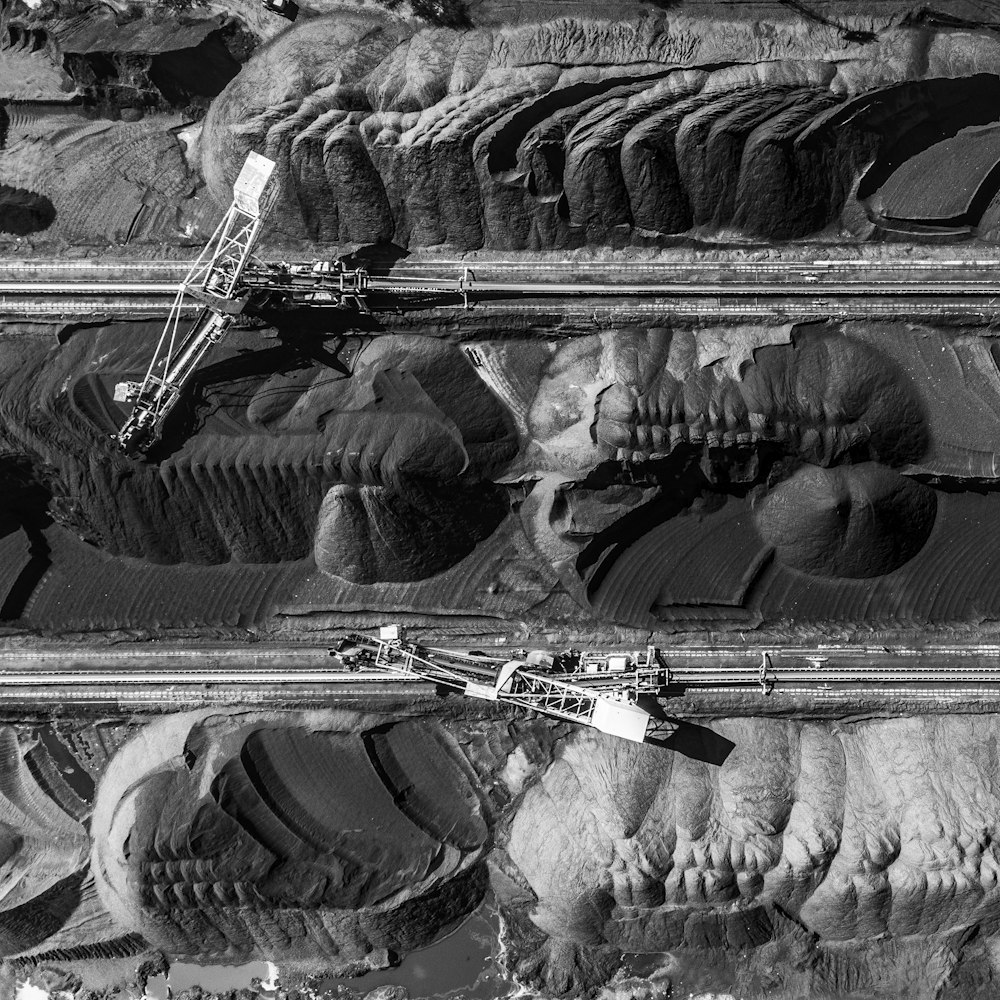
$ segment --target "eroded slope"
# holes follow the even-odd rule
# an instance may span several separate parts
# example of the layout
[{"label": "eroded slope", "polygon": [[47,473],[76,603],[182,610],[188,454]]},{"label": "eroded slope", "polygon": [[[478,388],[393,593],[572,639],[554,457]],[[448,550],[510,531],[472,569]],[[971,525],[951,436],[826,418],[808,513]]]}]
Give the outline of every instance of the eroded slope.
[{"label": "eroded slope", "polygon": [[[662,240],[679,235],[786,240],[833,232],[865,239],[871,228],[858,227],[857,198],[877,225],[958,233],[976,230],[997,189],[995,123],[1000,80],[990,69],[997,56],[992,36],[894,26],[848,38],[834,26],[780,21],[760,31],[752,20],[719,16],[709,26],[694,15],[627,6],[612,20],[587,15],[491,29],[424,28],[371,14],[338,16],[291,29],[257,54],[212,106],[203,136],[202,169],[212,194],[222,200],[249,148],[279,162],[282,192],[278,214],[287,232],[324,243],[392,241],[406,248],[446,244],[462,249],[543,249]],[[955,195],[945,147],[951,137],[978,154],[961,156],[962,177]]]}]

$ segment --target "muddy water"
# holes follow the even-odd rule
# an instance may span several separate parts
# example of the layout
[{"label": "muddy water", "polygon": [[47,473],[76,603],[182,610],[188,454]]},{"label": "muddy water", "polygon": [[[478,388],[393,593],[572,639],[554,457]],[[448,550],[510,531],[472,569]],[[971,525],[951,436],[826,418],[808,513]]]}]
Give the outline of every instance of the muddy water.
[{"label": "muddy water", "polygon": [[399,985],[405,987],[413,999],[458,995],[469,1000],[492,1000],[510,995],[512,985],[503,975],[496,963],[500,933],[499,920],[494,906],[487,899],[477,911],[452,932],[428,947],[409,954],[397,968],[373,972],[356,979],[329,978],[320,984],[315,995],[320,1000],[333,1000],[349,991],[366,993],[381,986]]},{"label": "muddy water", "polygon": [[[237,966],[216,965],[206,966],[178,962],[171,965],[168,976],[158,975],[147,980],[144,1000],[167,1000],[185,990],[198,986],[207,992],[216,993],[253,988],[255,979],[263,983],[268,983],[271,970],[267,962],[255,962]],[[273,993],[262,989],[257,992],[261,998],[273,997]]]},{"label": "muddy water", "polygon": [[71,752],[58,737],[54,728],[50,723],[38,727],[36,734],[47,750],[53,762],[57,766],[71,788],[84,802],[92,802],[95,790],[94,780],[79,764]]},{"label": "muddy water", "polygon": [[[348,1000],[384,986],[403,986],[414,1000],[422,998],[460,997],[464,1000],[501,1000],[517,992],[514,984],[505,977],[497,961],[501,946],[501,921],[491,898],[487,898],[479,909],[453,930],[429,946],[407,955],[398,967],[372,972],[357,978],[326,978],[306,994],[314,1000]],[[251,988],[256,978],[268,985],[269,967],[265,961],[238,966],[212,965],[202,966],[179,962],[171,964],[169,977],[153,977],[146,986],[149,1000],[164,1000],[194,986],[216,993]],[[275,992],[258,989],[260,1000],[271,1000]],[[277,967],[279,984],[281,978],[279,961]]]}]

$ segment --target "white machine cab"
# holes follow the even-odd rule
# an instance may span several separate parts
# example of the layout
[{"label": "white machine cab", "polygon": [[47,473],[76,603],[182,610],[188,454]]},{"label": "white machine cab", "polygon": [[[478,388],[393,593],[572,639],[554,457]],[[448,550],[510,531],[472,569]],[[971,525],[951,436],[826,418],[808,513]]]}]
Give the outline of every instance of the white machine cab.
[{"label": "white machine cab", "polygon": [[639,743],[644,741],[650,717],[648,713],[636,705],[599,696],[594,703],[591,724],[600,731],[616,737]]}]

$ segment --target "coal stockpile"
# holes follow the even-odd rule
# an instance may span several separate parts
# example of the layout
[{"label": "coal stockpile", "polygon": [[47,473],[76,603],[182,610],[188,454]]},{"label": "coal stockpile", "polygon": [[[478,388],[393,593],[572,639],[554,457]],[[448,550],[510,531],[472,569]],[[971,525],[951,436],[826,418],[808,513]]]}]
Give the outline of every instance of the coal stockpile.
[{"label": "coal stockpile", "polygon": [[[593,991],[646,965],[654,981],[718,988],[763,974],[779,996],[821,989],[850,997],[852,982],[876,982],[900,995],[929,983],[967,997],[970,982],[993,988],[988,945],[966,928],[991,926],[998,914],[989,843],[995,829],[995,723],[992,717],[960,715],[828,722],[743,716],[714,719],[711,731],[733,748],[722,765],[578,730],[568,737],[553,723],[460,722],[339,710],[307,713],[228,710],[176,714],[156,721],[63,719],[57,727],[4,729],[5,780],[0,807],[13,840],[6,844],[0,931],[23,976],[50,982],[71,970],[136,970],[143,981],[189,955],[236,965],[251,958],[275,960],[293,978],[297,959],[345,977],[388,966],[393,955],[440,938],[491,889],[502,916],[509,962],[500,985],[522,984],[555,997]],[[932,776],[919,790],[912,787],[913,772]],[[22,764],[17,741],[33,744]]]},{"label": "coal stockpile", "polygon": [[[849,981],[881,982],[896,995],[919,989],[926,975],[943,986],[951,974],[930,972],[926,964],[935,947],[925,935],[930,928],[990,918],[992,874],[981,877],[977,835],[965,833],[980,822],[964,790],[979,787],[987,798],[995,794],[982,719],[952,720],[945,756],[934,759],[932,734],[940,723],[927,720],[886,720],[863,723],[835,736],[824,726],[727,719],[717,727],[741,747],[720,772],[702,763],[640,747],[624,749],[583,740],[559,760],[527,796],[512,825],[509,853],[527,876],[539,901],[532,920],[550,934],[587,944],[592,958],[603,948],[635,953],[665,946],[676,956],[675,975],[692,975],[684,964],[743,951],[778,955],[770,987],[781,997],[825,985],[834,995],[850,995]],[[939,789],[960,788],[961,805],[930,833],[925,822],[940,809]],[[934,774],[934,785],[913,793],[908,778],[913,768]],[[948,864],[930,863],[930,856],[951,841]],[[587,816],[573,808],[583,786],[589,793]],[[558,978],[542,966],[536,984],[549,988]],[[894,943],[885,948],[869,943],[884,934]],[[907,951],[921,934],[921,957]],[[579,816],[572,827],[556,817]],[[862,958],[855,945],[869,941]],[[976,975],[970,967],[955,980]],[[556,837],[536,833],[558,829]]]},{"label": "coal stockpile", "polygon": [[[610,621],[687,627],[766,625],[778,621],[889,620],[960,621],[992,606],[993,518],[993,462],[971,439],[995,420],[996,370],[988,338],[967,340],[925,330],[900,340],[892,328],[860,324],[845,327],[800,327],[781,344],[779,331],[740,329],[690,334],[679,330],[621,331],[556,349],[526,412],[549,484],[520,509],[525,527],[572,593]],[[612,471],[615,460],[629,462],[628,474]],[[620,485],[595,481],[598,469]],[[645,485],[625,490],[624,478]]]},{"label": "coal stockpile", "polygon": [[[214,104],[206,124],[202,166],[212,192],[220,199],[250,147],[266,153],[281,165],[283,221],[288,232],[321,243],[392,241],[407,248],[447,244],[463,250],[570,249],[590,244],[653,243],[681,236],[786,240],[817,236],[842,225],[852,199],[859,199],[874,225],[936,234],[975,231],[989,239],[994,194],[997,75],[981,71],[975,41],[934,36],[928,64],[918,64],[905,31],[851,44],[836,62],[804,57],[808,36],[790,33],[765,56],[747,21],[720,25],[716,37],[697,37],[685,17],[637,9],[612,19],[544,22],[513,28],[420,31],[391,19],[361,14],[294,28],[252,59]],[[276,92],[272,80],[296,72],[296,91]],[[900,76],[886,80],[885,61],[891,60]],[[312,46],[317,36],[328,40],[320,57]]]},{"label": "coal stockpile", "polygon": [[[399,952],[428,943],[438,931],[477,904],[484,889],[482,862],[488,834],[482,803],[455,756],[459,751],[453,737],[425,722],[386,724],[342,714],[328,718],[333,728],[302,728],[293,717],[196,719],[179,715],[150,728],[121,754],[104,779],[95,811],[95,861],[99,895],[110,911],[169,953],[207,958],[323,956],[345,969],[365,961],[376,950]],[[164,754],[180,739],[186,767],[178,772]],[[209,766],[207,797],[192,794]]]},{"label": "coal stockpile", "polygon": [[[679,242],[828,241],[997,239],[996,107],[1000,84],[989,26],[972,18],[961,33],[946,20],[897,11],[858,17],[858,26],[752,10],[721,15],[629,3],[613,16],[594,8],[569,17],[504,24],[503,19],[425,14],[433,24],[374,8],[278,24],[220,18],[133,17],[108,12],[18,20],[5,44],[17,113],[6,126],[4,174],[57,206],[43,228],[51,238],[177,241],[188,225],[201,226],[204,203],[227,205],[231,185],[250,148],[280,163],[279,227],[288,238],[314,246],[389,243],[411,248],[447,245],[457,250],[572,250],[590,246],[673,246]],[[103,128],[126,125],[148,161],[181,153],[194,174],[136,187],[135,169],[118,170],[112,186],[125,201],[79,215],[109,186],[97,168],[71,169],[89,156],[96,115]],[[43,124],[35,111],[55,98],[80,121]],[[105,167],[116,172],[119,156],[107,149]],[[114,211],[132,213],[112,230]],[[140,206],[148,206],[140,225],[131,225]]]},{"label": "coal stockpile", "polygon": [[[1000,7],[991,0],[834,2],[386,0],[93,6],[48,0],[7,6],[0,17],[0,265],[11,281],[81,279],[75,292],[3,292],[0,349],[0,994],[13,1000],[512,1000],[667,1000],[672,996],[742,1000],[991,1000],[1000,983],[1000,799],[994,665],[1000,610],[1000,354],[991,289],[1000,230]],[[262,225],[223,249],[177,326],[147,316],[213,238],[249,154],[261,180]],[[172,333],[206,349],[191,374],[161,359]],[[146,406],[159,388],[174,406],[163,420]],[[248,187],[229,217],[255,221]],[[158,292],[110,291],[133,278]]]},{"label": "coal stockpile", "polygon": [[474,368],[460,349],[434,339],[388,335],[363,342],[349,373],[286,344],[243,332],[202,373],[149,460],[126,459],[111,440],[127,409],[110,398],[115,381],[134,375],[158,328],[152,323],[77,329],[56,349],[9,341],[0,403],[13,486],[28,482],[41,513],[10,509],[7,618],[54,628],[264,626],[282,608],[335,609],[380,599],[428,614],[441,609],[515,617],[553,601],[576,622],[703,629],[826,619],[854,627],[870,621],[971,622],[1000,602],[992,584],[996,459],[988,430],[1000,417],[992,336],[880,324],[629,329],[515,349],[498,339],[477,342]]}]

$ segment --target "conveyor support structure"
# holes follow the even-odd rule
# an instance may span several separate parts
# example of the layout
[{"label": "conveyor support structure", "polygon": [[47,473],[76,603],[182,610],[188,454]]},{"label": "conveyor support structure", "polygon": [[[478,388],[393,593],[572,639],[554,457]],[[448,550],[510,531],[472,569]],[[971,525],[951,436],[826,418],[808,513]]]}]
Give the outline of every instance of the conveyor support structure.
[{"label": "conveyor support structure", "polygon": [[[127,381],[116,384],[114,397],[117,402],[132,402],[134,407],[116,436],[119,447],[127,453],[145,452],[160,438],[164,422],[209,350],[224,338],[247,300],[239,279],[254,249],[263,221],[273,203],[276,191],[273,181],[274,162],[251,151],[234,186],[233,202],[212,237],[181,283],[146,374],[141,382]],[[184,337],[177,336],[180,319],[189,296],[205,305]]]}]

